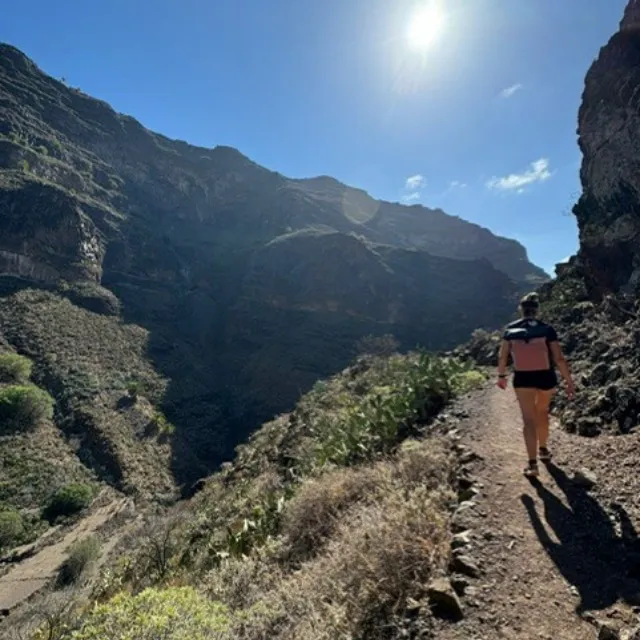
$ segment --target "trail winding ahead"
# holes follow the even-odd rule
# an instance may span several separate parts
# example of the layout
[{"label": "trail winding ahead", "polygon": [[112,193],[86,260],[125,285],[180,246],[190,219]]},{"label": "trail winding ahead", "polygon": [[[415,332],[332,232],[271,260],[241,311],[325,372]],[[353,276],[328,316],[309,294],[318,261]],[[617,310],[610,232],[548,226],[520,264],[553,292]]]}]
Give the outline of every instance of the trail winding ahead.
[{"label": "trail winding ahead", "polygon": [[[542,466],[539,481],[530,481],[521,474],[526,461],[517,402],[511,389],[503,391],[491,386],[473,394],[463,402],[467,416],[459,425],[463,443],[479,456],[472,464],[472,470],[481,486],[481,493],[474,499],[475,505],[453,520],[470,529],[471,545],[464,551],[481,567],[481,577],[471,581],[464,598],[465,618],[455,626],[443,626],[437,635],[441,640],[543,639],[584,640],[596,638],[603,624],[623,629],[621,637],[631,638],[630,629],[638,622],[631,605],[640,603],[640,583],[634,577],[633,557],[638,551],[637,537],[631,517],[623,504],[617,503],[612,511],[608,501],[606,469],[616,461],[610,457],[601,476],[603,456],[614,440],[622,446],[633,448],[638,444],[637,436],[606,437],[589,440],[565,432],[553,424],[550,445],[554,454],[553,464]],[[572,472],[586,464],[598,470],[599,482],[592,492],[571,481]]]},{"label": "trail winding ahead", "polygon": [[8,571],[0,577],[0,611],[8,612],[40,591],[56,577],[60,567],[68,555],[70,548],[76,543],[94,534],[128,505],[128,499],[120,498],[103,506],[99,507],[72,527],[55,543],[45,546],[35,553],[21,561],[11,565]]}]

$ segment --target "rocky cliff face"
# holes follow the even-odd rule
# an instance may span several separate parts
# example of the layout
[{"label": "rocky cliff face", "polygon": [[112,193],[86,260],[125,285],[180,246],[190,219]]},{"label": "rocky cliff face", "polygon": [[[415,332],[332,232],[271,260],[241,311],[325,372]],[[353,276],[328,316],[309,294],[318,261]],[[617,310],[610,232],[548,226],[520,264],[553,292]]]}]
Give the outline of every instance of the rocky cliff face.
[{"label": "rocky cliff face", "polygon": [[640,284],[640,147],[638,142],[640,131],[640,5],[636,0],[628,4],[619,30],[602,49],[587,73],[582,103],[579,114],[579,143],[584,156],[581,171],[583,194],[574,211],[578,221],[580,233],[580,260],[589,277],[593,295],[599,298],[602,294],[620,291],[637,292]]},{"label": "rocky cliff face", "polygon": [[[323,177],[289,182],[298,187],[307,201],[313,202],[314,207],[323,202],[322,210],[315,214],[314,220],[320,223],[329,223],[336,228],[345,231],[353,230],[374,242],[406,248],[424,249],[432,255],[467,260],[486,258],[498,269],[509,275],[522,289],[528,289],[548,280],[547,273],[530,263],[525,248],[516,241],[496,236],[484,228],[443,212],[438,209],[433,210],[420,205],[406,206],[375,200],[362,191],[348,187],[330,178]],[[306,210],[304,224],[308,223],[311,211]]]},{"label": "rocky cliff face", "polygon": [[[563,347],[570,359],[578,387],[577,401],[568,404],[561,393],[556,405],[565,427],[591,437],[602,432],[630,433],[637,430],[640,423],[640,362],[638,357],[640,340],[640,143],[640,1],[632,0],[627,5],[619,30],[602,49],[587,74],[578,123],[579,143],[584,156],[581,171],[583,194],[574,208],[580,231],[579,254],[557,269],[557,279],[542,288],[546,317],[552,321],[562,337]],[[484,354],[495,354],[495,340],[489,346],[485,340]]]},{"label": "rocky cliff face", "polygon": [[[230,147],[199,148],[152,133],[130,117],[119,115],[107,105],[44,75],[20,50],[0,45],[0,293],[0,312],[6,341],[40,362],[45,380],[60,394],[70,387],[85,390],[84,376],[98,376],[96,392],[72,397],[64,410],[86,425],[88,412],[76,403],[90,403],[94,456],[124,428],[118,397],[140,372],[149,380],[148,364],[165,381],[161,396],[154,381],[156,399],[178,428],[173,438],[175,473],[190,476],[202,473],[263,418],[288,406],[317,379],[344,367],[353,356],[355,343],[366,334],[394,334],[404,346],[447,347],[461,341],[477,326],[497,326],[512,309],[517,292],[545,280],[546,274],[529,262],[521,245],[439,211],[377,201],[328,177],[294,181],[261,167]],[[135,437],[122,446],[105,446],[111,452],[101,464],[127,483],[126,467],[148,456],[149,443],[135,445]],[[74,331],[52,332],[47,312],[78,325]],[[114,351],[107,357],[108,345],[93,332],[108,325]],[[47,299],[20,291],[38,286],[50,289]],[[128,328],[142,327],[145,353]],[[82,351],[82,359],[66,357]],[[58,353],[52,359],[52,340]]]}]

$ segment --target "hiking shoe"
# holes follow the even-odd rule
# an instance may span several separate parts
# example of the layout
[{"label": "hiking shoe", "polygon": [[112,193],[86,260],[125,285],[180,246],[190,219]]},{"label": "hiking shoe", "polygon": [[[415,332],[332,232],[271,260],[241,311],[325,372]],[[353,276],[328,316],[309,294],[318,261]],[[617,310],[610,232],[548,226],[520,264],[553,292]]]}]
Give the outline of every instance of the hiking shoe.
[{"label": "hiking shoe", "polygon": [[536,461],[530,461],[523,471],[524,475],[529,478],[535,478],[539,476],[539,471],[538,466]]},{"label": "hiking shoe", "polygon": [[549,462],[552,458],[552,454],[547,447],[540,447],[539,452],[539,459],[544,462]]}]

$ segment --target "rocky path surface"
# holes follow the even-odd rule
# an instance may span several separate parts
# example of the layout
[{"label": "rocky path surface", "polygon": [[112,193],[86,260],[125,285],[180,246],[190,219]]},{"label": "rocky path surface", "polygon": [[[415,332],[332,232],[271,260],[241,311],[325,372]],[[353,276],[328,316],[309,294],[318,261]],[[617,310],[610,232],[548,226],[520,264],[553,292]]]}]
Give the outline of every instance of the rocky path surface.
[{"label": "rocky path surface", "polygon": [[32,555],[19,562],[14,563],[6,573],[0,577],[0,612],[6,615],[17,606],[30,598],[42,589],[55,578],[61,565],[66,558],[72,545],[95,533],[127,507],[130,502],[125,498],[119,498],[95,509],[91,514],[81,520],[67,532],[56,542],[42,548]]},{"label": "rocky path surface", "polygon": [[[637,470],[639,436],[585,438],[569,434],[554,425],[550,442],[554,455],[553,464],[542,465],[539,481],[530,481],[521,474],[526,458],[521,431],[521,421],[514,393],[491,387],[472,394],[463,404],[463,419],[457,424],[466,472],[474,484],[469,493],[478,493],[459,507],[454,518],[454,565],[457,570],[452,581],[461,596],[464,618],[454,625],[442,625],[435,637],[444,640],[542,639],[565,640],[640,640],[638,613],[640,602],[640,549],[637,538],[640,486]],[[573,474],[587,466],[586,477]]]}]

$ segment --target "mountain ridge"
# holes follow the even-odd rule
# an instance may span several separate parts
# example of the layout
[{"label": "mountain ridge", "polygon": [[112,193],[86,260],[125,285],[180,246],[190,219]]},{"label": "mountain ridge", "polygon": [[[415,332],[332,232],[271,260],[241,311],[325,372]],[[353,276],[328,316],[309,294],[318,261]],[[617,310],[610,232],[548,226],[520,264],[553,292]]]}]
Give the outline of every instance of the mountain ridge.
[{"label": "mountain ridge", "polygon": [[[182,487],[213,470],[259,423],[288,408],[319,379],[345,368],[363,337],[393,335],[403,349],[452,347],[479,325],[493,329],[513,307],[519,293],[547,277],[527,261],[524,247],[441,211],[379,201],[332,178],[290,179],[257,164],[232,147],[201,148],[154,133],[135,120],[43,73],[34,62],[13,46],[0,44],[0,331],[8,348],[32,359],[35,378],[57,398],[58,426],[67,438],[80,438],[83,463],[102,480],[126,491],[166,495],[172,491],[167,472]],[[127,405],[128,388],[142,385],[141,404]],[[157,434],[157,425],[174,424],[173,434]],[[56,332],[51,322],[75,325]],[[113,353],[96,332],[110,337]]]},{"label": "mountain ridge", "polygon": [[[218,145],[211,148],[192,145],[180,140],[172,140],[161,134],[152,133],[131,116],[119,114],[104,101],[94,99],[76,90],[69,90],[81,103],[87,100],[94,101],[113,118],[122,120],[121,128],[127,126],[151,136],[168,145],[170,149],[188,154],[192,159],[202,160],[204,156],[211,161],[221,159],[236,166],[241,165],[248,166],[265,176],[269,175],[284,181],[280,186],[303,186],[310,187],[319,183],[326,187],[327,183],[331,183],[333,189],[337,189],[337,196],[346,199],[354,199],[356,209],[358,198],[365,200],[364,209],[360,214],[365,216],[374,208],[391,208],[389,216],[401,212],[407,217],[416,210],[428,216],[442,218],[457,226],[456,232],[465,227],[500,245],[510,248],[515,254],[515,262],[527,261],[526,250],[515,240],[502,238],[484,227],[465,221],[462,226],[452,220],[462,220],[456,216],[451,216],[439,209],[431,209],[422,205],[413,205],[409,207],[393,202],[375,199],[363,190],[345,185],[336,179],[325,176],[298,178],[287,178],[280,173],[262,167],[234,148],[226,145]],[[23,53],[13,46],[0,43],[0,52],[5,59],[19,61],[17,66],[30,72],[47,78],[47,84],[69,91],[66,85],[47,76]],[[365,229],[374,236],[369,239],[380,241],[381,230],[372,225],[358,224],[347,228],[353,231]],[[528,269],[530,273],[514,273],[514,279],[521,280],[524,274],[544,279],[549,277],[540,269],[530,265]],[[400,243],[404,246],[425,248],[424,239],[418,242],[412,242],[404,237]],[[389,222],[383,219],[376,224],[389,232]],[[432,251],[438,244],[445,245],[441,236],[437,242],[429,245]],[[392,244],[393,237],[385,242]],[[448,257],[461,257],[457,255]]]}]

